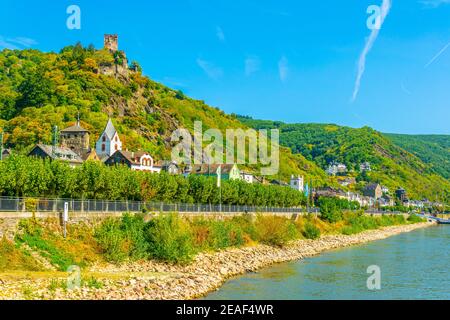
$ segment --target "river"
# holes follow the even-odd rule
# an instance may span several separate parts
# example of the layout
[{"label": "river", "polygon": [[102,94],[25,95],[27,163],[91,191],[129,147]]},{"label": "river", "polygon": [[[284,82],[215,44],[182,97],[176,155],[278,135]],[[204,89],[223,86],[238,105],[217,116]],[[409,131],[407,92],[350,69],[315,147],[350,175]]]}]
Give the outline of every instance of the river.
[{"label": "river", "polygon": [[[279,299],[283,300],[302,299],[450,299],[450,226],[433,226],[398,235],[382,240],[376,241],[362,245],[325,252],[318,256],[292,262],[280,264],[235,278],[228,280],[218,291],[208,294],[204,299],[251,299]],[[367,268],[374,265],[378,266],[380,273],[380,290],[371,290],[367,289],[367,279],[372,275],[367,272]]]}]

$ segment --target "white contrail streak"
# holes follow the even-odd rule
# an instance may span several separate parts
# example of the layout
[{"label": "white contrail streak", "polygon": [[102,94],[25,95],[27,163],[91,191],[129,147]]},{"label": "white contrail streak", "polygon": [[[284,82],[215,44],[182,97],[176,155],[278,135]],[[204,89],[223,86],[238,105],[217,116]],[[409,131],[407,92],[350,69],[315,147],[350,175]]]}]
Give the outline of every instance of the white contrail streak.
[{"label": "white contrail streak", "polygon": [[445,52],[450,45],[450,42],[449,42],[426,64],[424,68],[427,68],[436,60]]},{"label": "white contrail streak", "polygon": [[359,58],[358,63],[358,71],[357,75],[354,89],[351,101],[354,102],[359,92],[361,81],[363,75],[365,70],[366,58],[379,34],[379,31],[384,21],[390,10],[392,4],[391,0],[383,0],[381,8],[379,28],[373,29],[369,37],[366,42],[365,46]]}]

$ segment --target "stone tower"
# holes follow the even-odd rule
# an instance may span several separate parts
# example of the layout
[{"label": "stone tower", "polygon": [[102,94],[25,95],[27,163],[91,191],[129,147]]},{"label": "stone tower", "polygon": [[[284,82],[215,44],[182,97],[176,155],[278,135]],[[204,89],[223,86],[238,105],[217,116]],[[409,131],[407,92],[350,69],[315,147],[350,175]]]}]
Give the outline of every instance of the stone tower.
[{"label": "stone tower", "polygon": [[104,37],[104,48],[109,50],[112,51],[118,51],[118,35],[116,34],[105,34]]},{"label": "stone tower", "polygon": [[60,142],[62,147],[69,148],[81,157],[90,151],[89,138],[89,132],[85,129],[80,126],[79,119],[76,124],[76,125],[69,127],[60,131]]},{"label": "stone tower", "polygon": [[291,188],[299,191],[302,192],[304,191],[304,180],[303,176],[296,176],[292,175],[291,178],[290,182],[290,186]]}]

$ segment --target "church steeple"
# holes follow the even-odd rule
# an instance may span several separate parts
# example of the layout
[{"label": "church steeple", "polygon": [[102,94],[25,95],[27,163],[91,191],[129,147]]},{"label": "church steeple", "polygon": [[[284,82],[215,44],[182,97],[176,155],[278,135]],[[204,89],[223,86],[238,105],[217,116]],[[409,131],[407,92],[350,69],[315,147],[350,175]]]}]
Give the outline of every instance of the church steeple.
[{"label": "church steeple", "polygon": [[118,133],[113,124],[111,118],[109,118],[107,123],[104,129],[96,143],[96,151],[98,155],[102,158],[107,158],[113,154],[117,151],[122,150],[122,143],[118,134]]}]

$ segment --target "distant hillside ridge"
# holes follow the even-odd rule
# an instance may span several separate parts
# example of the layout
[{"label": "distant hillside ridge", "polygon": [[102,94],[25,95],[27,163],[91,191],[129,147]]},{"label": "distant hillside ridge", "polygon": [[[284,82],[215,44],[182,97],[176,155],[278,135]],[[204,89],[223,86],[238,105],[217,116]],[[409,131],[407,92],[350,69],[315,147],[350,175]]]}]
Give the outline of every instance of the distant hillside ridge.
[{"label": "distant hillside ridge", "polygon": [[[290,148],[294,154],[301,154],[308,160],[314,162],[323,169],[327,168],[330,163],[336,162],[345,164],[358,181],[377,182],[387,187],[392,191],[399,187],[405,188],[412,197],[417,199],[426,197],[431,200],[442,199],[448,201],[450,197],[450,182],[447,174],[449,169],[448,136],[413,136],[384,134],[368,127],[353,128],[331,124],[290,124],[279,121],[263,120],[257,120],[247,116],[236,116],[238,120],[246,125],[258,129],[263,128],[267,129],[276,128],[280,129],[280,144]],[[370,162],[373,171],[361,173],[359,166],[365,162]],[[437,149],[439,153],[432,153]]]}]

